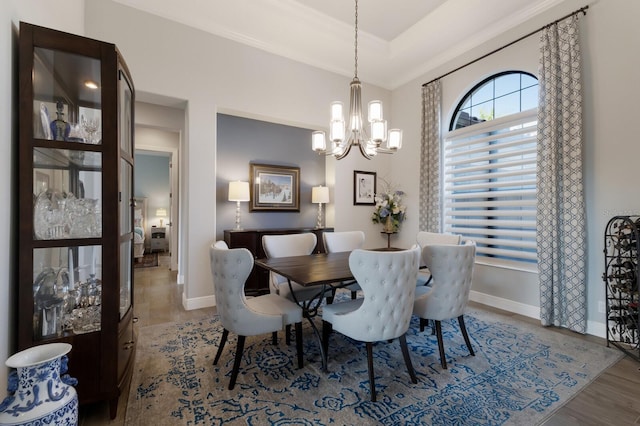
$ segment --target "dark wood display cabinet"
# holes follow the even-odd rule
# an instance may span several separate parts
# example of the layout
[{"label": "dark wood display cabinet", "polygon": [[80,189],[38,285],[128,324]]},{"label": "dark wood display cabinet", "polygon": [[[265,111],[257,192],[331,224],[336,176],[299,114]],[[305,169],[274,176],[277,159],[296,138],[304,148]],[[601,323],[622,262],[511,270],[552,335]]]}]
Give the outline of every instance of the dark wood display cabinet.
[{"label": "dark wood display cabinet", "polygon": [[[235,230],[224,230],[224,240],[230,248],[246,248],[253,254],[255,259],[267,257],[262,246],[262,235],[274,235],[293,234],[311,232],[317,235],[317,243],[313,253],[321,253],[325,252],[322,233],[327,232],[333,232],[334,228],[287,228],[283,229],[257,229]],[[255,265],[245,285],[245,294],[250,295],[256,295],[269,293],[269,272],[262,268],[256,268]]]},{"label": "dark wood display cabinet", "polygon": [[134,89],[129,71],[115,45],[21,22],[19,40],[19,145],[18,150],[19,244],[17,332],[18,350],[46,343],[67,342],[73,346],[69,356],[69,374],[78,379],[77,389],[80,404],[109,400],[111,418],[116,417],[119,394],[131,377],[135,352],[135,337],[133,327],[133,206],[134,144],[133,137]]},{"label": "dark wood display cabinet", "polygon": [[607,346],[612,345],[639,361],[640,361],[640,336],[639,332],[640,320],[639,302],[640,258],[640,216],[616,216],[610,219],[605,230],[605,246],[604,250],[605,264],[605,271],[603,275],[606,291]]}]

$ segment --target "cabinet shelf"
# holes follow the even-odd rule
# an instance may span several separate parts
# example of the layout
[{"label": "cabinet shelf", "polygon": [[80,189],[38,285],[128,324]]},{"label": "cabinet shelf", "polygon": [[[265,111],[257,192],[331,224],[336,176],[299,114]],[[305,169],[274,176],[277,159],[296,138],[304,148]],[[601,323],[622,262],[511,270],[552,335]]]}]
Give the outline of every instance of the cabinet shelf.
[{"label": "cabinet shelf", "polygon": [[605,246],[604,250],[605,270],[603,277],[606,289],[606,308],[607,346],[612,345],[634,358],[640,361],[640,343],[639,334],[640,316],[638,308],[639,301],[640,235],[640,216],[615,216],[608,222],[605,232]]}]

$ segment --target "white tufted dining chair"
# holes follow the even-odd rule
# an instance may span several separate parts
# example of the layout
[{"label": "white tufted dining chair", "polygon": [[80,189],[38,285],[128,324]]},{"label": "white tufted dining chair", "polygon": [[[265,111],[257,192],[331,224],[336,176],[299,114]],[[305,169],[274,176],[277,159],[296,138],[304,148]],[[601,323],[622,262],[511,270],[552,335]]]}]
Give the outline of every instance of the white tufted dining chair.
[{"label": "white tufted dining chair", "polygon": [[[363,231],[342,231],[338,232],[323,232],[323,241],[325,249],[328,253],[343,252],[353,251],[353,250],[362,248],[365,240],[365,235]],[[351,292],[351,299],[356,299],[357,295],[357,291],[362,289],[355,280],[352,284],[348,284],[343,287]]]},{"label": "white tufted dining chair", "polygon": [[296,304],[289,300],[273,294],[269,294],[247,299],[244,292],[244,285],[253,267],[254,261],[253,256],[250,251],[244,248],[227,249],[225,243],[215,242],[210,249],[210,260],[215,292],[217,312],[223,327],[223,334],[213,364],[217,365],[230,331],[237,334],[237,347],[232,371],[228,389],[232,390],[235,386],[243,351],[246,336],[251,336],[272,333],[274,344],[276,341],[276,332],[290,325],[295,323],[298,368],[302,368],[303,364],[302,343],[302,309]]},{"label": "white tufted dining chair", "polygon": [[442,367],[447,368],[442,336],[441,321],[457,318],[464,340],[471,355],[475,356],[464,322],[464,311],[467,305],[471,288],[476,246],[473,242],[462,245],[426,245],[422,251],[424,260],[430,265],[431,272],[434,278],[433,283],[430,287],[425,286],[417,287],[413,309],[413,313],[420,318],[420,328],[422,332],[428,320],[434,320]]},{"label": "white tufted dining chair", "polygon": [[349,258],[349,265],[354,276],[362,288],[364,297],[360,299],[328,305],[323,308],[323,342],[325,353],[328,353],[329,338],[332,331],[337,331],[352,339],[366,343],[371,401],[376,401],[372,346],[373,342],[386,341],[398,338],[404,358],[412,383],[418,383],[410,358],[405,335],[410,323],[415,291],[415,282],[419,263],[420,251],[417,247],[411,250],[397,251],[371,251],[358,249],[353,251]]},{"label": "white tufted dining chair", "polygon": [[[268,258],[274,258],[294,256],[308,255],[312,253],[317,243],[317,236],[313,233],[301,233],[299,234],[271,235],[264,235],[262,238],[263,249]],[[309,300],[315,298],[318,294],[318,288],[306,288],[293,281],[291,287],[296,295],[294,299],[286,278],[274,272],[270,272],[269,284],[271,293],[279,295],[298,302]],[[328,294],[330,298],[331,293],[329,290]]]},{"label": "white tufted dining chair", "polygon": [[[451,244],[456,245],[461,243],[461,236],[459,235],[447,233],[437,233],[435,232],[419,231],[416,237],[416,242],[423,250],[426,245],[441,244]],[[418,275],[417,284],[418,286],[425,285],[429,285],[432,279],[432,277],[427,265],[422,257],[421,260],[421,269]]]}]

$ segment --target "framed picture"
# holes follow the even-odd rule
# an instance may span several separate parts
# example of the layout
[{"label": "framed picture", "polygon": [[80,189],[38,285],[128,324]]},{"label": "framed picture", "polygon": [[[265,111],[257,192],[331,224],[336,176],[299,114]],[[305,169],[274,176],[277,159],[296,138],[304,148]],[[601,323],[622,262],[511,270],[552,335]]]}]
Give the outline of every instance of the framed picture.
[{"label": "framed picture", "polygon": [[358,171],[354,171],[354,205],[375,205],[376,183],[376,172]]},{"label": "framed picture", "polygon": [[299,179],[300,170],[299,167],[289,167],[273,165],[259,164],[250,164],[250,202],[249,211],[300,211],[300,205],[299,198],[300,194]]}]

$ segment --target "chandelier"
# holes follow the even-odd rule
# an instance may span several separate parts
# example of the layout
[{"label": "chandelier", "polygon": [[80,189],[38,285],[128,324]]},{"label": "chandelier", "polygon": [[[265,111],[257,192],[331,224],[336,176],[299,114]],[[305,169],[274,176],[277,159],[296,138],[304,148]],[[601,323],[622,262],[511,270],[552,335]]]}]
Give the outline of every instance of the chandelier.
[{"label": "chandelier", "polygon": [[329,131],[330,146],[327,150],[326,136],[324,131],[313,131],[312,136],[312,149],[320,154],[333,155],[339,160],[345,157],[353,146],[357,145],[362,155],[367,159],[371,159],[379,153],[391,154],[396,152],[402,147],[402,129],[390,129],[387,133],[387,123],[384,119],[382,102],[376,99],[368,103],[368,120],[370,133],[367,132],[366,124],[363,119],[361,96],[361,84],[358,78],[358,0],[355,0],[355,70],[354,77],[350,84],[350,103],[348,128],[345,127],[345,122],[342,102],[331,102],[331,118]]}]

